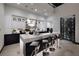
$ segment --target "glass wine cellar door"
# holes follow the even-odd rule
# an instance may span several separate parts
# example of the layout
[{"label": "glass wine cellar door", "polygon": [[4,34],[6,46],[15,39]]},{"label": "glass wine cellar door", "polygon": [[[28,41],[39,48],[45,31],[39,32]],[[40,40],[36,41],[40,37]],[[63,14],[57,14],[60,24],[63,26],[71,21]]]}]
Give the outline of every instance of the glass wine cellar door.
[{"label": "glass wine cellar door", "polygon": [[70,17],[64,17],[66,18],[62,17],[60,19],[60,29],[61,39],[69,40],[70,41],[75,42],[75,15],[74,15]]}]

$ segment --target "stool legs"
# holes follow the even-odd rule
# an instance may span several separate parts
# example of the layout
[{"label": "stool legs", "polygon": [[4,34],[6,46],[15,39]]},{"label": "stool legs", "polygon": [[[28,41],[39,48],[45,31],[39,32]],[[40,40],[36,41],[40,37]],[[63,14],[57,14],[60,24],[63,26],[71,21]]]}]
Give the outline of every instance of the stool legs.
[{"label": "stool legs", "polygon": [[35,48],[31,55],[32,57],[33,52],[36,57],[37,51],[38,53],[37,49],[38,48]]},{"label": "stool legs", "polygon": [[60,46],[60,39],[57,39],[57,48],[61,47]]},{"label": "stool legs", "polygon": [[44,50],[47,51],[47,43],[45,46],[46,49]]},{"label": "stool legs", "polygon": [[35,48],[35,57],[37,53],[38,53],[40,45],[39,46]]}]

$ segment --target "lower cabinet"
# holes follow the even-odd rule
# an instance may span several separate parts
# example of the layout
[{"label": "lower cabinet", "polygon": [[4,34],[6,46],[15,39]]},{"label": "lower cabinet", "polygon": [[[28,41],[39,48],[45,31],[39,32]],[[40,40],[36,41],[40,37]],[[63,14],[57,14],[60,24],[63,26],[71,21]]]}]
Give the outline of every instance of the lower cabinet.
[{"label": "lower cabinet", "polygon": [[4,46],[16,43],[19,43],[20,39],[20,34],[5,34],[4,37]]}]

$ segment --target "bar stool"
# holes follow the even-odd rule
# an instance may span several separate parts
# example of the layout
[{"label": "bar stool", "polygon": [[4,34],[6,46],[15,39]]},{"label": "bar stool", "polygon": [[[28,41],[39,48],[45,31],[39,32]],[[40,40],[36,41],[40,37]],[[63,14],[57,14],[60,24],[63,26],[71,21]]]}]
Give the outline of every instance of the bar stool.
[{"label": "bar stool", "polygon": [[55,33],[52,37],[52,46],[54,44],[56,39],[57,39],[57,35]]},{"label": "bar stool", "polygon": [[43,48],[47,50],[46,47],[47,49],[48,43],[48,39],[47,38],[43,40],[42,39],[43,47]]},{"label": "bar stool", "polygon": [[34,46],[35,48],[32,53],[31,56],[34,55],[36,56],[37,52],[38,53],[40,46],[38,41],[35,41],[31,43],[30,46]]},{"label": "bar stool", "polygon": [[48,45],[51,46],[52,44],[52,37],[49,37],[48,40]]},{"label": "bar stool", "polygon": [[48,43],[48,39],[46,38],[42,40],[43,48],[44,49],[45,49],[43,52],[43,56],[49,55],[49,52],[47,52]]},{"label": "bar stool", "polygon": [[48,49],[50,49],[50,51],[55,51],[54,45],[55,43],[56,38],[57,40],[57,35],[55,34],[53,34],[51,44],[52,42],[52,47]]},{"label": "bar stool", "polygon": [[60,48],[60,39],[61,37],[59,33],[57,36],[57,48]]}]

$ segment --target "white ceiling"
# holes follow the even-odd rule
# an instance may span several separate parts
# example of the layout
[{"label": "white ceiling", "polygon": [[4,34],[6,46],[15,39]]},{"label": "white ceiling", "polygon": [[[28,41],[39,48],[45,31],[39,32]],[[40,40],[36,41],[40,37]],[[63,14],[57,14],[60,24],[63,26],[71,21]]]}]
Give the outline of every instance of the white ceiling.
[{"label": "white ceiling", "polygon": [[46,3],[19,3],[21,4],[13,3],[8,3],[6,4],[12,6],[23,9],[27,11],[27,10],[31,12],[35,13],[46,16],[52,16],[54,11],[54,8],[48,5],[50,4]]}]

